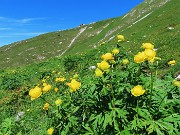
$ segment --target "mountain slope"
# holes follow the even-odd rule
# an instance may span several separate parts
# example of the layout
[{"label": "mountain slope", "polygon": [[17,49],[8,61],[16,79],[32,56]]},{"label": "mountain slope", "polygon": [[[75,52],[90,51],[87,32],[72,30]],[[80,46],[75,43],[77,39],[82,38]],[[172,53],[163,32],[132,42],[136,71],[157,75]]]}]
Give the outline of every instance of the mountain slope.
[{"label": "mountain slope", "polygon": [[[86,25],[82,25],[76,28],[68,30],[62,31],[58,31],[41,35],[34,38],[29,39],[19,42],[14,43],[10,45],[4,46],[0,48],[0,57],[1,59],[0,64],[0,68],[15,67],[25,65],[55,57],[80,53],[84,52],[89,49],[96,48],[96,46],[102,42],[107,41],[110,45],[115,43],[115,36],[118,34],[122,34],[128,37],[126,44],[126,48],[135,53],[137,47],[138,49],[142,42],[153,42],[157,48],[161,50],[159,54],[164,57],[165,53],[167,59],[171,59],[176,58],[179,60],[178,50],[180,49],[178,43],[180,40],[178,36],[180,19],[178,15],[180,14],[178,7],[180,6],[180,2],[177,0],[145,0],[145,1],[123,16],[102,21]],[[171,47],[168,46],[171,45]]]}]

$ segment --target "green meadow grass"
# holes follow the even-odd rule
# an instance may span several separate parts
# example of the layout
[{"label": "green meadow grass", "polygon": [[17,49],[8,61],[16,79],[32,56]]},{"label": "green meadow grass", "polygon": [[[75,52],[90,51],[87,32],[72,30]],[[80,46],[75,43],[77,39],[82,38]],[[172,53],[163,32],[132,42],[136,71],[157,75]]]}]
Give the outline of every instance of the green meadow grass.
[{"label": "green meadow grass", "polygon": [[[179,122],[180,116],[178,112],[179,108],[179,87],[173,86],[173,81],[176,74],[179,74],[180,62],[179,34],[180,26],[179,24],[180,20],[178,8],[180,4],[178,0],[172,0],[161,6],[164,0],[159,0],[151,2],[147,0],[129,12],[127,16],[123,16],[81,26],[73,29],[48,33],[29,39],[9,45],[0,48],[0,69],[0,134],[34,135],[39,134],[46,135],[49,127],[55,128],[54,134],[101,134],[120,134],[124,135],[133,133],[138,134],[178,134],[179,130]],[[95,71],[88,68],[92,66],[97,66],[97,63],[101,62],[101,55],[112,51],[112,49],[119,47],[120,52],[117,57],[117,64],[111,64],[111,68],[109,72],[105,72],[102,78],[95,77]],[[143,50],[141,47],[144,42],[151,42],[155,47],[157,55],[161,60],[152,65],[146,62],[139,65],[134,63],[134,55]],[[49,77],[46,82],[51,84],[53,89],[48,93],[42,95],[46,100],[40,98],[30,101],[29,90],[38,85],[43,88],[42,79]],[[64,82],[69,82],[75,73],[79,74],[78,81],[82,83],[80,90],[69,94],[69,90],[65,83],[59,84],[55,82],[55,78],[65,76],[67,80]],[[50,105],[49,112],[42,109],[47,99],[53,103],[56,98],[62,98],[64,103],[60,109]],[[137,98],[132,96],[130,90],[138,84],[142,85],[146,92],[145,94]],[[116,37],[119,33],[125,36],[125,41],[118,46]],[[86,28],[84,32],[78,36],[70,48],[66,48],[83,28]],[[17,114],[22,111],[25,113],[21,120],[15,121]],[[122,60],[128,58],[131,63],[127,66],[122,66]],[[173,66],[169,66],[167,62],[174,59],[177,63]],[[58,95],[54,95],[53,90],[56,86],[60,89]],[[135,24],[132,24],[148,14],[149,15]],[[66,49],[68,50],[61,56],[58,56]],[[105,45],[99,45],[104,41]],[[147,9],[150,4],[151,9]],[[129,106],[129,108],[124,108],[124,106]],[[56,71],[55,75],[51,72]],[[57,111],[63,111],[58,114]],[[150,103],[152,100],[152,108]],[[137,124],[142,122],[142,125]]]}]

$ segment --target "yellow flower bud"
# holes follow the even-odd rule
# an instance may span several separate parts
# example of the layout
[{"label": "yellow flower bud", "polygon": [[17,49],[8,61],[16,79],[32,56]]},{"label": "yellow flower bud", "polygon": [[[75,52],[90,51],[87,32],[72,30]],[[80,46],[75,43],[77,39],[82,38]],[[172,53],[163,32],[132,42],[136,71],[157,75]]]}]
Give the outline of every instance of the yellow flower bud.
[{"label": "yellow flower bud", "polygon": [[74,92],[75,91],[81,87],[81,83],[77,81],[74,79],[73,80],[72,78],[71,83],[67,83],[66,85],[70,87],[70,92]]},{"label": "yellow flower bud", "polygon": [[48,129],[47,132],[48,135],[52,135],[54,131],[54,129],[52,127]]},{"label": "yellow flower bud", "polygon": [[43,91],[45,93],[49,91],[50,89],[51,91],[52,86],[48,84],[49,85],[44,86]]},{"label": "yellow flower bud", "polygon": [[103,73],[99,68],[96,68],[95,73],[97,77],[102,77]]},{"label": "yellow flower bud", "polygon": [[60,99],[59,99],[55,101],[56,106],[57,106],[61,105],[63,101]]},{"label": "yellow flower bud", "polygon": [[125,65],[129,63],[129,60],[128,59],[125,59],[121,62]]},{"label": "yellow flower bud", "polygon": [[174,80],[173,82],[173,86],[174,85],[178,87],[180,87],[180,81],[176,80]]},{"label": "yellow flower bud", "polygon": [[119,53],[119,49],[114,48],[112,51],[113,54],[118,54]]},{"label": "yellow flower bud", "polygon": [[170,61],[169,60],[168,65],[174,66],[176,63],[176,61],[174,60]]},{"label": "yellow flower bud", "polygon": [[123,35],[117,35],[118,42],[126,41],[125,40],[125,39]]},{"label": "yellow flower bud", "polygon": [[154,47],[155,46],[150,43],[143,43],[142,46],[142,48],[147,49],[151,49],[151,51]]},{"label": "yellow flower bud", "polygon": [[44,108],[43,106],[43,110],[48,110],[49,106],[49,103],[45,103]]},{"label": "yellow flower bud", "polygon": [[53,89],[55,90],[53,91],[58,92],[58,88],[57,87]]},{"label": "yellow flower bud", "polygon": [[107,53],[103,55],[102,54],[101,58],[106,61],[109,60],[110,60],[114,59],[113,55],[111,53]]},{"label": "yellow flower bud", "polygon": [[136,97],[144,94],[145,90],[143,90],[141,85],[139,85],[135,86],[131,91],[131,94],[135,96]]},{"label": "yellow flower bud", "polygon": [[109,63],[105,61],[100,62],[102,63],[97,63],[98,68],[102,69],[103,70],[108,70],[110,67]]}]

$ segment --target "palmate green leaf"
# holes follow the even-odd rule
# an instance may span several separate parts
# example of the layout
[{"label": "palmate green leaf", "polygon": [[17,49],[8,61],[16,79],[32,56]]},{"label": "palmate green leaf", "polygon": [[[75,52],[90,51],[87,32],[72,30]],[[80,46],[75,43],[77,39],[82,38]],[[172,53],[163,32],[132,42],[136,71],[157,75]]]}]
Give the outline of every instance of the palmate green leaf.
[{"label": "palmate green leaf", "polygon": [[93,133],[93,131],[89,126],[89,124],[84,125],[86,126],[82,126],[88,131],[90,132],[84,134],[88,135]]},{"label": "palmate green leaf", "polygon": [[161,118],[160,120],[154,121],[150,121],[150,125],[147,129],[148,133],[149,134],[153,132],[155,132],[159,135],[163,135],[168,132],[168,134],[171,134],[175,132],[173,131],[177,131],[176,130],[173,125],[172,123],[163,121]]},{"label": "palmate green leaf", "polygon": [[90,122],[94,120],[95,118],[96,120],[96,118],[95,114],[92,114],[89,119],[88,121]]},{"label": "palmate green leaf", "polygon": [[73,111],[72,114],[78,111],[80,107],[81,106],[77,106]]},{"label": "palmate green leaf", "polygon": [[114,120],[114,126],[115,130],[120,132],[119,125],[118,126],[118,122],[115,118]]},{"label": "palmate green leaf", "polygon": [[137,121],[137,117],[136,119],[135,115],[133,121],[131,121],[131,129],[136,129],[138,124]]},{"label": "palmate green leaf", "polygon": [[108,113],[106,113],[104,117],[103,129],[104,128],[105,129],[108,124],[111,125],[112,125],[112,118],[110,114]]},{"label": "palmate green leaf", "polygon": [[118,115],[117,114],[118,118],[122,118],[126,119],[128,117],[125,115],[129,114],[126,109],[125,111],[123,108],[119,109],[121,108],[116,108],[115,111],[116,111]]},{"label": "palmate green leaf", "polygon": [[151,115],[147,109],[140,109],[139,107],[138,111],[138,115],[146,119],[147,120],[151,120]]},{"label": "palmate green leaf", "polygon": [[69,125],[72,126],[77,124],[77,120],[78,118],[74,116],[70,116],[72,117],[69,117]]},{"label": "palmate green leaf", "polygon": [[148,134],[150,134],[154,132],[158,126],[152,121],[152,122],[148,128],[147,129]]},{"label": "palmate green leaf", "polygon": [[131,135],[130,131],[126,129],[122,131],[121,130],[120,135]]},{"label": "palmate green leaf", "polygon": [[100,114],[96,116],[94,121],[92,125],[93,125],[94,129],[96,129],[98,125],[101,125],[103,123],[104,119],[103,115],[102,114],[101,112]]}]

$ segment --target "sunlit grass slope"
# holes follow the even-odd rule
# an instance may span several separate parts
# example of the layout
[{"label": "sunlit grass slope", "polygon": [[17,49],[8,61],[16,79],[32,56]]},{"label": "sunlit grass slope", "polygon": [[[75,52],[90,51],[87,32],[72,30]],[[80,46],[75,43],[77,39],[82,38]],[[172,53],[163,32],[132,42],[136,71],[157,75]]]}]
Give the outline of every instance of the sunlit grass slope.
[{"label": "sunlit grass slope", "polygon": [[0,64],[0,68],[15,67],[29,64],[46,60],[47,59],[67,55],[73,55],[79,53],[85,52],[90,49],[96,48],[98,44],[105,41],[111,44],[115,44],[115,36],[118,34],[122,34],[128,37],[125,47],[134,53],[136,52],[142,42],[151,42],[156,45],[156,49],[159,51],[159,55],[167,60],[176,59],[178,62],[180,59],[178,52],[180,49],[178,44],[180,40],[178,34],[180,26],[179,25],[180,20],[178,7],[180,6],[180,2],[177,0],[146,0],[141,4],[136,7],[127,14],[123,16],[81,26],[70,30],[58,31],[41,35],[34,38],[29,39],[19,42],[14,43],[10,45],[4,46],[0,48],[0,57],[1,59]]}]

